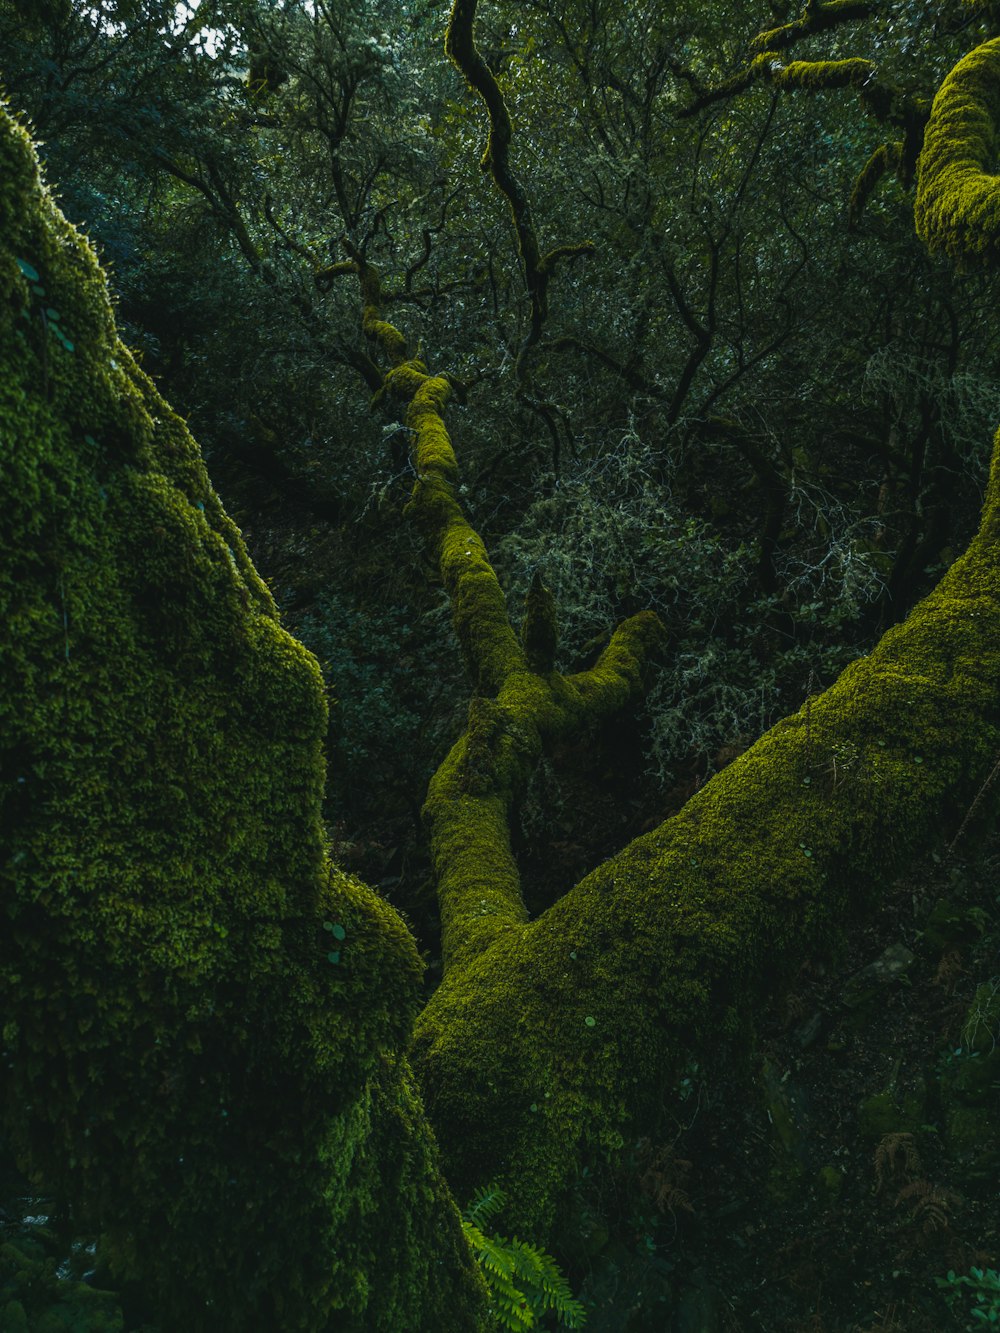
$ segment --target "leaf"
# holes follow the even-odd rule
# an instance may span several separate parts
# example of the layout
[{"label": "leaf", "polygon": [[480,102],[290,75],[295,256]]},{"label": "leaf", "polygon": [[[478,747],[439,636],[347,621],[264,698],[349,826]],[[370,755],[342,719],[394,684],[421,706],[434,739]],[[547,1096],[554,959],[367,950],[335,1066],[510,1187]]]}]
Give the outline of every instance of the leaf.
[{"label": "leaf", "polygon": [[19,258],[16,261],[20,270],[23,275],[29,282],[36,283],[40,282],[40,277],[36,269],[26,260]]},{"label": "leaf", "polygon": [[346,937],[346,929],[339,923],[337,923],[332,926],[332,933],[335,939],[342,942]]},{"label": "leaf", "polygon": [[596,1026],[596,1019],[591,1016],[586,1016],[584,1021],[587,1026],[592,1028]]},{"label": "leaf", "polygon": [[332,951],[327,954],[328,961],[332,964],[339,964],[341,957],[340,951]]}]

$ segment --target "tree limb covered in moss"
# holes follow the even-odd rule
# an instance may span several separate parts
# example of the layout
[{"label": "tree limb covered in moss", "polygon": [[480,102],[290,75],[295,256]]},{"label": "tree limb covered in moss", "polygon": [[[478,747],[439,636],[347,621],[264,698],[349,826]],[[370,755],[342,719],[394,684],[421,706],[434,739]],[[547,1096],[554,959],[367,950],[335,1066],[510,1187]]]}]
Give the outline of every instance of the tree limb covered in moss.
[{"label": "tree limb covered in moss", "polygon": [[[758,83],[768,83],[780,91],[816,91],[849,88],[857,90],[864,112],[880,123],[901,128],[904,134],[896,164],[897,174],[904,185],[910,185],[923,144],[930,108],[928,100],[878,78],[876,62],[858,57],[835,60],[797,60],[786,63],[777,50],[767,49],[756,55],[744,69],[718,86],[704,91],[692,102],[677,113],[681,119],[693,116],[709,106],[736,96]],[[852,195],[851,218],[855,220],[886,169],[890,151],[889,144],[877,149],[858,178]],[[765,33],[753,41],[755,49],[771,34]]]},{"label": "tree limb covered in moss", "polygon": [[898,170],[903,158],[903,143],[898,140],[881,144],[873,153],[855,181],[849,204],[849,222],[852,227],[857,225],[871,196],[886,173],[893,170]]},{"label": "tree limb covered in moss", "polygon": [[405,358],[406,338],[380,317],[378,272],[356,251],[352,261],[363,291],[365,329],[392,362],[379,391],[407,403],[406,422],[413,436],[412,455],[417,478],[406,511],[422,530],[451,603],[453,623],[474,688],[466,729],[430,783],[425,809],[442,917],[442,946],[446,970],[466,965],[506,928],[523,924],[526,914],[510,840],[511,811],[546,746],[618,711],[641,689],[648,660],[663,635],[659,620],[649,612],[635,616],[619,627],[592,670],[566,677],[555,671],[556,615],[551,596],[538,582],[532,587],[522,641],[511,625],[502,589],[481,538],[469,521],[457,497],[458,464],[443,415],[453,387],[447,377],[429,374],[423,361]]},{"label": "tree limb covered in moss", "polygon": [[[589,1158],[614,1151],[645,1117],[655,1116],[690,1051],[741,1033],[750,1013],[808,956],[831,946],[842,922],[946,832],[957,829],[1000,753],[1000,462],[996,460],[979,534],[933,593],[822,695],[776,726],[692,798],[681,812],[598,868],[532,923],[511,922],[469,966],[449,972],[418,1021],[415,1066],[446,1157],[449,1179],[460,1192],[494,1176],[518,1206],[514,1222],[540,1236],[553,1219],[552,1206]],[[837,780],[835,762],[845,751],[855,756],[851,781]]]},{"label": "tree limb covered in moss", "polygon": [[875,62],[862,58],[812,61],[797,60],[786,63],[776,51],[764,51],[754,57],[745,68],[721,84],[707,90],[693,102],[678,111],[678,117],[684,119],[694,115],[712,104],[730,99],[757,83],[769,83],[784,91],[802,90],[813,91],[852,87],[864,93],[867,88],[871,97],[884,86],[877,82]]},{"label": "tree limb covered in moss", "polygon": [[820,3],[816,0],[808,0],[799,18],[758,34],[751,43],[751,50],[758,52],[786,49],[806,37],[826,32],[842,24],[868,18],[875,12],[875,5],[869,0],[831,0],[827,3]]},{"label": "tree limb covered in moss", "polygon": [[1000,252],[1000,177],[996,176],[997,146],[1000,141],[1000,38],[993,38],[968,53],[945,78],[934,100],[918,166],[915,217],[918,234],[932,250],[944,250],[956,260],[995,260]]}]

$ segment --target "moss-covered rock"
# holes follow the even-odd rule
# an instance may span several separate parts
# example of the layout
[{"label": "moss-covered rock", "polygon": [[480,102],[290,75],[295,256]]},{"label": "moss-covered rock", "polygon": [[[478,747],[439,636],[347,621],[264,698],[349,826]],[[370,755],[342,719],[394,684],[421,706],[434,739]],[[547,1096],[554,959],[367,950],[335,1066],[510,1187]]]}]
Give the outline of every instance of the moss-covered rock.
[{"label": "moss-covered rock", "polygon": [[82,1222],[105,1235],[103,1250],[115,1274],[142,1279],[170,1329],[477,1329],[483,1295],[401,1052],[419,1001],[420,960],[402,921],[370,891],[325,862],[320,813],[326,716],[321,678],[314,659],[282,629],[272,599],[210,484],[195,442],[118,339],[106,286],[89,243],[63,219],[40,182],[29,139],[0,108],[0,784],[2,1087],[3,1128],[25,1163],[72,1202]]},{"label": "moss-covered rock", "polygon": [[893,1084],[887,1088],[863,1100],[859,1107],[858,1126],[860,1136],[873,1142],[877,1142],[889,1134],[919,1134],[926,1120],[927,1089],[921,1079],[914,1087],[902,1089]]},{"label": "moss-covered rock", "polygon": [[124,1326],[122,1314],[114,1294],[59,1276],[56,1263],[37,1242],[28,1239],[0,1244],[0,1328],[5,1333],[77,1333],[120,1333]]}]

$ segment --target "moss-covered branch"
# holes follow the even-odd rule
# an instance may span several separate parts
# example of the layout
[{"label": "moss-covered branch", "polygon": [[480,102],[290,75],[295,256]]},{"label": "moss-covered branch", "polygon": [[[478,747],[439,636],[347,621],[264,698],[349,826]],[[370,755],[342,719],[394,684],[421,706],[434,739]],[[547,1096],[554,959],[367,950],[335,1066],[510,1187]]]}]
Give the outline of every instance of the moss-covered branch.
[{"label": "moss-covered branch", "polygon": [[[514,911],[450,970],[418,1022],[414,1061],[447,1157],[450,1179],[466,1191],[498,1174],[515,1207],[510,1222],[540,1235],[553,1221],[555,1203],[589,1157],[613,1154],[638,1127],[655,1121],[689,1051],[717,1047],[721,1036],[742,1034],[755,1008],[812,953],[830,948],[842,921],[943,836],[956,835],[988,786],[1000,751],[1000,434],[979,533],[934,592],[827,692],[773,729],[693,798],[681,813],[601,866],[532,923]],[[921,168],[918,223],[926,239],[960,257],[996,255],[995,137],[999,41],[987,43],[959,64],[940,91]],[[903,125],[906,138],[875,153],[859,185],[857,203],[887,169],[909,170],[927,118],[922,103],[878,84],[869,61],[783,63],[768,52],[739,86],[761,78],[786,88],[856,87],[876,118]]]},{"label": "moss-covered branch", "polygon": [[[878,77],[876,63],[863,57],[834,60],[797,60],[786,63],[777,50],[770,47],[756,55],[744,69],[714,88],[701,92],[695,100],[677,113],[680,118],[687,118],[718,102],[727,100],[762,82],[785,92],[803,91],[810,92],[848,88],[856,89],[864,111],[878,122],[903,130],[903,139],[896,152],[894,145],[885,145],[875,150],[856,182],[851,201],[851,220],[857,221],[867,200],[890,165],[890,158],[903,185],[911,185],[930,113],[930,102]],[[752,45],[758,50],[773,33],[785,33],[791,27],[794,37],[782,39],[777,45],[787,46],[807,32],[796,25],[837,6],[808,6],[803,21],[759,35]]]},{"label": "moss-covered branch", "polygon": [[931,249],[944,250],[956,260],[995,260],[1000,254],[1000,178],[995,174],[1000,136],[1000,37],[977,46],[952,69],[935,97],[918,166],[915,217],[918,234]]},{"label": "moss-covered branch", "polygon": [[[481,539],[469,521],[457,497],[458,463],[443,417],[452,388],[447,377],[430,375],[421,360],[396,360],[379,391],[407,403],[406,422],[413,434],[412,456],[417,479],[406,511],[422,530],[450,600],[454,626],[476,694],[470,705],[467,728],[431,781],[425,811],[442,915],[443,956],[448,971],[466,965],[506,928],[520,926],[526,918],[509,832],[512,809],[546,747],[621,709],[642,687],[647,661],[663,631],[655,615],[637,615],[620,627],[592,670],[565,678],[555,671],[556,613],[551,596],[537,579],[530,590],[522,638],[513,631],[501,587]],[[404,335],[381,318],[377,272],[357,255],[352,262],[362,284],[365,324],[388,354],[406,346]]]},{"label": "moss-covered branch", "polygon": [[828,0],[827,4],[819,0],[808,0],[799,18],[758,34],[751,43],[751,49],[756,52],[778,51],[786,49],[807,37],[829,31],[838,26],[870,17],[875,11],[875,5],[868,0]]},{"label": "moss-covered branch", "polygon": [[884,175],[891,171],[898,171],[902,161],[904,145],[899,140],[881,144],[872,154],[857,178],[851,194],[849,205],[849,219],[852,226],[857,226],[868,202]]}]

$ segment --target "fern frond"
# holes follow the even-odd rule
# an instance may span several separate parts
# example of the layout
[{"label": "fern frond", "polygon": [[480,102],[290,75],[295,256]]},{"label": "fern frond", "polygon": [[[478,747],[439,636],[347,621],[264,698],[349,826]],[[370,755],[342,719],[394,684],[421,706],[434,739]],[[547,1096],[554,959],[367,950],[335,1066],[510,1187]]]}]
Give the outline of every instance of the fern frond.
[{"label": "fern frond", "polygon": [[553,1257],[518,1239],[487,1235],[479,1224],[503,1207],[505,1197],[498,1188],[490,1186],[479,1191],[462,1216],[462,1227],[469,1246],[475,1253],[491,1295],[491,1313],[496,1323],[508,1333],[522,1333],[536,1328],[538,1319],[547,1311],[554,1312],[562,1328],[581,1329],[587,1316],[583,1304],[572,1296],[567,1280]]},{"label": "fern frond", "polygon": [[570,1329],[582,1328],[586,1320],[586,1311],[582,1303],[573,1297],[567,1280],[554,1258],[546,1252],[538,1250],[515,1236],[508,1244],[515,1259],[515,1278],[525,1286],[528,1299],[539,1311],[550,1310],[557,1315],[561,1324]]},{"label": "fern frond", "polygon": [[480,1226],[501,1210],[506,1202],[503,1192],[493,1183],[478,1190],[463,1215],[466,1220],[476,1226]]}]

